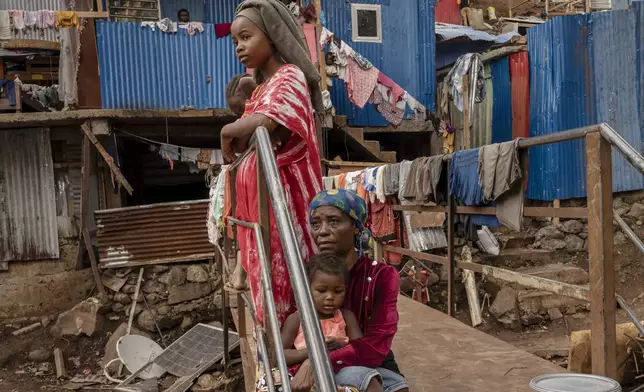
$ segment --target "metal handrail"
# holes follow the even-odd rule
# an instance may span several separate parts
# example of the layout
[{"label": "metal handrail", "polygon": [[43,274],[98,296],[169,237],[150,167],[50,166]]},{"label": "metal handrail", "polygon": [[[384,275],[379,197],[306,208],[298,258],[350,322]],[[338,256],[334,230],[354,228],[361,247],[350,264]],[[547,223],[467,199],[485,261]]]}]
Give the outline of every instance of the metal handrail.
[{"label": "metal handrail", "polygon": [[615,131],[611,126],[603,122],[600,126],[601,135],[615,147],[641,174],[644,174],[644,157]]},{"label": "metal handrail", "polygon": [[[337,392],[332,369],[318,318],[314,306],[305,272],[301,253],[297,243],[292,219],[281,182],[268,131],[265,127],[258,127],[254,134],[258,159],[264,175],[287,265],[300,316],[301,323],[313,370],[317,390],[321,392]],[[284,391],[290,392],[288,369],[281,341],[280,328],[273,294],[268,257],[262,235],[262,229],[259,223],[242,221],[228,216],[229,223],[252,229],[255,237],[261,271],[261,283],[264,301],[267,307],[265,316],[268,320],[275,345],[276,357]],[[269,390],[274,390],[271,365],[269,361],[269,354],[265,336],[265,329],[258,322],[251,301],[246,301],[253,320],[257,328],[258,342]]]}]

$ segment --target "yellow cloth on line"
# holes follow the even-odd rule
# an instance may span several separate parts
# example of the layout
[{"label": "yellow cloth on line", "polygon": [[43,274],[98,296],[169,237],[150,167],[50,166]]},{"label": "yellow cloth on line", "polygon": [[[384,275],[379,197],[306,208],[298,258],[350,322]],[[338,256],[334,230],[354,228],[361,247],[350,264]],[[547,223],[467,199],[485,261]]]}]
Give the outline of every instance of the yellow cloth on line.
[{"label": "yellow cloth on line", "polygon": [[56,29],[63,28],[70,28],[79,26],[79,20],[77,15],[75,11],[56,11]]}]

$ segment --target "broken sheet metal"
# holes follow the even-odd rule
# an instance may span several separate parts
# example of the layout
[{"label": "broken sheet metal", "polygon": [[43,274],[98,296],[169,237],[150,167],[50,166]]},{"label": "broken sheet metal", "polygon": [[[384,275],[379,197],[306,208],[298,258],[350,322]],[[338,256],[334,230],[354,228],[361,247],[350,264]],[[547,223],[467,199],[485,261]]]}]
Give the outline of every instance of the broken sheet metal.
[{"label": "broken sheet metal", "polygon": [[0,131],[0,262],[59,258],[58,228],[56,214],[56,191],[49,129],[24,129]]},{"label": "broken sheet metal", "polygon": [[214,256],[214,249],[208,240],[206,222],[208,207],[208,200],[165,203],[96,211],[95,216],[97,223],[97,239],[101,264],[106,267],[113,267],[206,259]]}]

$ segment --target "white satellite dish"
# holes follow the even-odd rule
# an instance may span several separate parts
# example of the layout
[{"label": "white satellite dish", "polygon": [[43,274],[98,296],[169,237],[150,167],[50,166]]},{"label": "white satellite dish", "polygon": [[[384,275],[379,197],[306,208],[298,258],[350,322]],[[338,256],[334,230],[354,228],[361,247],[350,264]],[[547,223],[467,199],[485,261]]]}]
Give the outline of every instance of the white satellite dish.
[{"label": "white satellite dish", "polygon": [[[117,344],[117,353],[121,361],[131,373],[134,373],[150,362],[151,362],[164,351],[156,342],[146,337],[138,335],[127,335],[120,338]],[[164,369],[155,364],[153,364],[144,371],[137,376],[144,379],[160,378],[165,372]]]}]

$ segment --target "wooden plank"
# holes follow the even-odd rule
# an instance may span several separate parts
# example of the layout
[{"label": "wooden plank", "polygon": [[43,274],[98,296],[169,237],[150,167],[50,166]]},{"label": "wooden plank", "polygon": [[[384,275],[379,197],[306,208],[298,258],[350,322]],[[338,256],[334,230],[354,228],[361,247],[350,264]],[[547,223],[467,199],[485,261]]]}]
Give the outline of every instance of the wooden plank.
[{"label": "wooden plank", "polygon": [[610,143],[599,134],[595,133],[586,136],[588,209],[588,239],[591,316],[591,336],[592,370],[594,374],[615,378],[617,373],[616,356],[616,316],[615,277],[613,256],[612,197],[612,177],[611,148]]},{"label": "wooden plank", "polygon": [[35,72],[13,71],[5,73],[7,78],[12,80],[18,77],[22,81],[58,81],[58,72],[41,72],[43,71]]},{"label": "wooden plank", "polygon": [[393,205],[392,208],[395,211],[404,211],[427,212],[449,212],[449,207],[443,206],[431,206],[409,205]]},{"label": "wooden plank", "polygon": [[62,354],[62,349],[58,348],[54,348],[54,353],[53,351],[54,356],[56,371],[57,378],[61,378],[66,376],[66,371],[63,353]]},{"label": "wooden plank", "polygon": [[483,265],[481,271],[483,275],[502,280],[509,283],[515,283],[528,288],[546,291],[570,298],[577,299],[583,301],[589,301],[589,287],[568,284],[532,275],[525,274],[501,268]]},{"label": "wooden plank", "polygon": [[[434,255],[432,254],[414,251],[405,248],[382,244],[382,248],[383,250],[397,253],[421,260],[428,261],[446,266],[447,266],[449,262],[447,257]],[[483,270],[481,265],[473,263],[469,263],[461,261],[455,261],[455,267],[465,269],[471,270],[478,273],[482,273]]]},{"label": "wooden plank", "polygon": [[15,108],[16,112],[21,112],[22,110],[22,92],[20,86],[16,85],[15,86],[14,88],[15,92]]},{"label": "wooden plank", "polygon": [[[239,334],[240,342],[240,348],[242,360],[242,366],[244,375],[245,391],[250,392],[255,391],[255,382],[257,365],[255,359],[256,350],[251,343],[254,338],[251,317],[247,310],[242,294],[236,294],[236,310],[231,309],[233,321]],[[252,326],[249,327],[249,321]]]},{"label": "wooden plank", "polygon": [[[89,257],[92,271],[97,288],[100,294],[105,294],[105,289],[102,282],[91,240],[88,228],[89,216],[89,182],[91,167],[91,157],[90,153],[91,149],[89,137],[85,136],[83,140],[82,157],[83,160],[81,186],[81,217],[80,226],[82,239]],[[82,253],[82,244],[79,248],[79,260]]]},{"label": "wooden plank", "polygon": [[[271,267],[271,251],[270,218],[270,207],[268,190],[266,180],[260,159],[256,159],[257,183],[257,193],[259,218],[258,222],[260,226],[266,255],[268,259],[266,260],[268,271],[268,278],[272,284]],[[266,343],[268,347],[269,357],[271,368],[277,366],[276,350],[275,352],[276,343],[273,337],[273,333],[269,319],[268,304],[265,297],[263,297],[263,326],[266,332]]]},{"label": "wooden plank", "polygon": [[[447,260],[448,262],[446,266],[448,269],[448,302],[447,300],[448,308],[448,315],[454,318],[455,304],[455,253],[454,244],[455,230],[454,225],[456,200],[454,196],[450,195],[448,198],[447,215]],[[448,178],[452,178],[450,174],[452,169],[451,162],[448,162]]]},{"label": "wooden plank", "polygon": [[113,159],[100,143],[90,128],[89,122],[87,122],[81,126],[86,136],[92,143],[96,148],[105,161],[108,166],[116,178],[117,182],[127,190],[130,195],[134,194],[133,193],[133,189],[129,183],[125,178],[118,167],[115,164]]},{"label": "wooden plank", "polygon": [[[588,218],[588,210],[584,207],[566,207],[562,208],[544,207],[524,207],[524,216],[529,217],[549,217],[572,218]],[[461,206],[456,206],[456,214],[496,215],[496,207]],[[409,211],[432,212],[446,212],[448,207],[440,206],[428,206],[408,205],[404,206],[398,205],[391,207],[396,211]]]},{"label": "wooden plank", "polygon": [[109,17],[109,13],[105,11],[76,11],[76,13],[77,17],[82,18],[95,18],[99,19],[103,18],[107,18]]},{"label": "wooden plank", "polygon": [[53,41],[38,40],[20,39],[8,39],[0,42],[0,48],[5,49],[40,49],[48,51],[60,51],[60,43]]},{"label": "wooden plank", "polygon": [[322,91],[327,91],[327,80],[325,59],[324,55],[324,51],[320,43],[320,38],[322,30],[322,25],[320,20],[321,10],[321,4],[320,0],[314,0],[314,4],[316,15],[315,25],[316,39],[316,46],[319,66],[319,70],[321,78],[320,82]]}]

